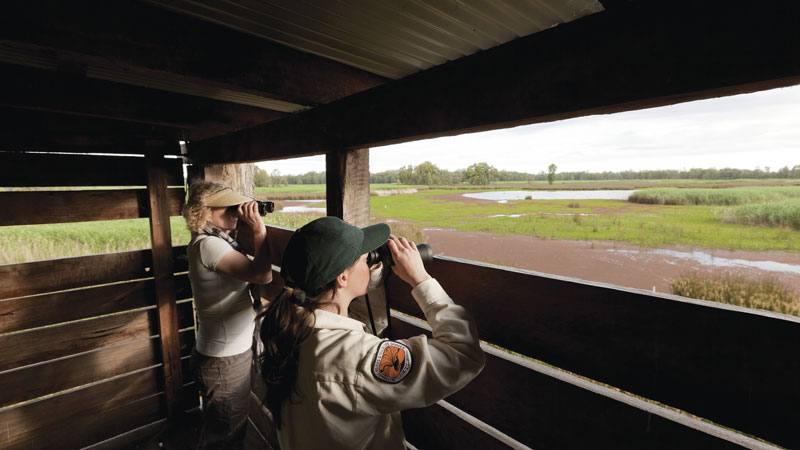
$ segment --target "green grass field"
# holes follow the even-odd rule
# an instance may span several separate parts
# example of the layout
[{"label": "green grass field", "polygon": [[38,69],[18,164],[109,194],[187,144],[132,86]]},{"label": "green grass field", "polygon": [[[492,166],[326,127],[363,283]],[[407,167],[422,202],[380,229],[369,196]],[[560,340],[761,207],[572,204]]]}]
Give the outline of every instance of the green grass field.
[{"label": "green grass field", "polygon": [[449,194],[461,194],[466,192],[451,190],[427,190],[417,194],[386,197],[373,197],[370,202],[373,213],[414,223],[426,227],[451,228],[464,231],[484,231],[499,234],[518,234],[553,239],[615,241],[651,247],[659,247],[681,244],[708,248],[727,249],[800,251],[800,232],[786,229],[759,227],[721,222],[722,209],[713,206],[640,205],[618,200],[535,200],[521,200],[481,205],[466,201],[443,201],[439,196]]},{"label": "green grass field", "polygon": [[[800,231],[796,226],[800,212],[799,199],[727,208],[708,205],[679,205],[641,204],[612,200],[519,200],[506,203],[478,204],[452,197],[447,201],[439,196],[469,192],[462,189],[425,189],[416,193],[370,198],[372,215],[378,220],[396,219],[391,225],[396,233],[421,241],[421,227],[450,228],[465,231],[483,231],[499,234],[517,234],[556,239],[622,242],[650,247],[661,247],[680,244],[713,249],[772,250],[800,252]],[[151,244],[147,219],[3,227],[0,236],[0,264],[148,248]],[[296,228],[321,215],[310,213],[289,214],[276,213],[266,216],[265,222],[289,228]],[[189,234],[181,217],[173,217],[171,223],[173,244],[179,245],[188,243]],[[324,185],[306,185],[307,193],[324,192]],[[759,192],[788,190],[782,186],[768,189],[758,188]],[[373,185],[372,189],[394,187],[398,185]]]}]

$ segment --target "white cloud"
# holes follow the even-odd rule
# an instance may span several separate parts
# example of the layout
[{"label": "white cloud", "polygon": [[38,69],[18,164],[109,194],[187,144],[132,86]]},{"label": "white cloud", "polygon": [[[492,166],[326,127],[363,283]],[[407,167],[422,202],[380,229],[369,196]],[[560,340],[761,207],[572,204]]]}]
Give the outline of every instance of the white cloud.
[{"label": "white cloud", "polygon": [[[696,167],[776,168],[800,164],[800,86],[607,115],[591,116],[555,122],[399,144],[372,149],[370,153],[371,172],[378,172],[429,161],[444,169],[456,170],[477,162],[485,161],[500,169],[534,173],[545,171],[550,163],[556,163],[560,171],[634,170],[663,168],[676,169]],[[278,168],[285,175],[325,170],[325,158],[321,156],[258,163],[268,171]]]}]

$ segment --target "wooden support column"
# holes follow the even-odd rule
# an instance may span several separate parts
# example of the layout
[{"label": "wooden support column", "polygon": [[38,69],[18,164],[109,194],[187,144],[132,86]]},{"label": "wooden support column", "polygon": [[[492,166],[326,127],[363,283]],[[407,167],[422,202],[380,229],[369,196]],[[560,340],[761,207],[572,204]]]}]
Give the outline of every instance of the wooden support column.
[{"label": "wooden support column", "polygon": [[180,397],[182,382],[178,320],[175,287],[173,275],[173,266],[169,208],[167,194],[167,178],[166,161],[161,153],[154,152],[147,155],[147,168],[150,224],[152,248],[152,272],[154,277],[159,325],[165,389],[168,417],[172,420],[180,417],[183,412]]},{"label": "wooden support column", "polygon": [[326,158],[326,180],[327,214],[341,218],[351,224],[362,227],[369,224],[370,216],[369,161],[369,148],[353,150],[338,150],[327,153]]},{"label": "wooden support column", "polygon": [[254,163],[244,163],[242,164],[221,164],[207,165],[203,166],[203,179],[207,180],[224,182],[230,186],[236,192],[251,198],[254,196]]}]

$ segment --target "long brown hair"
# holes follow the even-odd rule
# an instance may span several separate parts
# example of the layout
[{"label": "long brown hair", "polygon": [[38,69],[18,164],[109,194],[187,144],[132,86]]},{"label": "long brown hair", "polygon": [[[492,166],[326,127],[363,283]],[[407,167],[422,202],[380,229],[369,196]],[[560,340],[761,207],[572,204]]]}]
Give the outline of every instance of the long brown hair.
[{"label": "long brown hair", "polygon": [[329,302],[321,301],[320,297],[327,297],[326,293],[336,294],[336,281],[335,279],[315,292],[306,293],[307,298],[301,301],[294,294],[291,288],[285,288],[270,304],[266,311],[258,315],[261,322],[259,334],[265,348],[259,360],[262,376],[267,386],[265,402],[272,414],[277,428],[281,428],[282,422],[281,408],[284,401],[290,398],[292,392],[297,393],[296,383],[298,374],[300,345],[312,334],[315,321],[314,311]]}]

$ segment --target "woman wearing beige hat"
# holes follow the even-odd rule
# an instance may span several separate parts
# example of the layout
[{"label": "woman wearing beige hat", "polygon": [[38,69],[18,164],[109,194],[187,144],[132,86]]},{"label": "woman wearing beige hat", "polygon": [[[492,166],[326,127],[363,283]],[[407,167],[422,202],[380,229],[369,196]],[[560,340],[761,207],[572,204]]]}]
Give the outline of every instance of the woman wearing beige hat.
[{"label": "woman wearing beige hat", "polygon": [[[254,327],[253,299],[250,292],[250,283],[265,284],[272,280],[271,265],[265,227],[254,200],[239,194],[223,184],[209,181],[203,181],[192,184],[183,214],[192,237],[187,249],[189,260],[189,273],[197,315],[197,343],[192,355],[192,363],[198,388],[203,398],[203,421],[198,448],[242,448],[249,404],[251,357],[251,350]],[[252,242],[237,242],[235,231],[241,219],[252,231]],[[241,244],[253,249],[253,256],[247,255]]]}]

